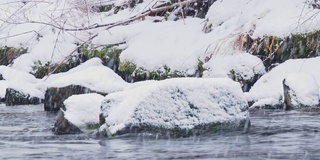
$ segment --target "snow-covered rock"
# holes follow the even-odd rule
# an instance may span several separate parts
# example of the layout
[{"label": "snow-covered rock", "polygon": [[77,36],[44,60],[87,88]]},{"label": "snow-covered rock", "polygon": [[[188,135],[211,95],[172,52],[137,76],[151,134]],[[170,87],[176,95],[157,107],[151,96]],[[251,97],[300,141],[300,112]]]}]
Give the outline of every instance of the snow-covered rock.
[{"label": "snow-covered rock", "polygon": [[65,109],[66,110],[61,110],[61,111],[57,119],[53,129],[55,134],[64,134],[83,133],[87,133],[98,128],[99,126],[99,118],[101,103],[104,97],[98,94],[92,93],[90,94],[75,95],[70,97],[64,101]]},{"label": "snow-covered rock", "polygon": [[204,68],[206,68],[206,72],[205,70],[202,77],[210,77],[214,78],[221,77],[227,77],[231,78],[236,81],[241,83],[243,91],[247,92],[256,81],[264,74],[265,74],[265,68],[262,61],[257,57],[247,53],[243,53],[239,52],[241,53],[236,53],[232,55],[213,55],[210,60],[206,63],[204,64]]},{"label": "snow-covered rock", "polygon": [[13,68],[5,66],[0,66],[0,75],[2,75],[2,78],[7,81],[25,82],[32,83],[36,83],[40,81],[34,77],[34,76],[30,74]]},{"label": "snow-covered rock", "polygon": [[303,73],[297,73],[293,74],[290,74],[283,80],[284,94],[285,109],[287,110],[292,109],[296,109],[304,107],[312,107],[319,106],[319,87],[316,80],[315,79],[311,74]]},{"label": "snow-covered rock", "polygon": [[79,85],[90,89],[94,91],[105,93],[109,93],[123,90],[124,89],[130,85],[126,82],[112,70],[109,68],[105,66],[91,66],[93,67],[88,67],[76,72],[72,73],[65,74],[65,75],[60,77],[53,81],[49,84],[49,87],[64,87],[70,85]]},{"label": "snow-covered rock", "polygon": [[248,93],[245,93],[246,96],[248,101],[253,103],[263,99],[270,98],[272,98],[281,101],[283,104],[284,96],[283,85],[282,83],[285,78],[290,74],[299,72],[300,73],[308,73],[312,75],[319,86],[320,82],[320,57],[315,57],[317,58],[301,59],[289,60],[279,65],[274,68],[269,72],[262,76],[253,86]]},{"label": "snow-covered rock", "polygon": [[88,93],[99,93],[103,95],[114,92],[123,90],[128,87],[130,87],[130,84],[126,82],[119,76],[109,68],[101,64],[101,59],[95,58],[84,63],[79,66],[68,71],[64,73],[60,73],[43,78],[43,83],[45,83],[48,88],[46,91],[45,96],[44,107],[46,111],[57,111],[61,108],[64,108],[63,101],[69,97],[73,95]]},{"label": "snow-covered rock", "polygon": [[94,93],[89,94],[75,95],[74,95],[65,100],[64,103],[66,107],[66,110],[64,111],[65,117],[68,121],[77,126],[80,128],[84,128],[86,129],[91,127],[98,126],[99,122],[99,118],[101,103],[104,98],[104,96]]},{"label": "snow-covered rock", "polygon": [[44,98],[44,93],[41,89],[40,85],[37,84],[41,81],[40,80],[35,78],[33,75],[5,66],[0,66],[0,74],[3,79],[4,80],[0,80],[0,97],[1,101],[6,103],[8,105],[32,104],[37,104],[41,102]]},{"label": "snow-covered rock", "polygon": [[[42,97],[36,97],[31,94],[26,93],[19,90],[16,90],[11,88],[7,88],[4,100],[5,98],[5,103],[7,106],[20,105],[25,105],[32,104],[34,105],[42,103],[43,99],[43,94],[39,91],[37,92],[40,92],[40,96]],[[35,90],[36,92],[38,91],[34,89],[32,88],[30,88],[34,90],[30,92],[33,93],[35,93]]]},{"label": "snow-covered rock", "polygon": [[199,134],[218,131],[219,130],[244,127],[248,114],[248,105],[239,84],[228,78],[210,78],[206,79],[190,78],[178,78],[151,82],[132,89],[113,93],[106,96],[102,103],[102,115],[104,118],[100,119],[101,126],[99,130],[101,134],[106,134],[107,136],[118,135],[128,133],[139,133],[144,132],[165,134],[169,132],[171,136],[186,136],[194,134]]}]

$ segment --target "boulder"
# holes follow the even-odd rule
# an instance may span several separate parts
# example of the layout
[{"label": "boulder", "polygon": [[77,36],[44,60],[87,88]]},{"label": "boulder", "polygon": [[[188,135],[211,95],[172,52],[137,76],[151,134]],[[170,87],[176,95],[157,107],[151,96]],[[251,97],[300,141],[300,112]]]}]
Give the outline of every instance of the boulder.
[{"label": "boulder", "polygon": [[207,62],[204,65],[205,70],[203,74],[203,77],[208,78],[228,77],[234,80],[235,81],[240,83],[244,92],[248,92],[253,85],[260,77],[266,73],[265,68],[262,62],[259,58],[248,53],[239,52],[232,55],[212,55],[205,58]]},{"label": "boulder", "polygon": [[242,91],[239,83],[235,82],[228,78],[210,78],[206,79],[194,78],[176,78],[160,81],[155,81],[146,83],[135,88],[119,92],[112,93],[106,96],[102,103],[100,119],[100,125],[99,132],[101,136],[112,136],[126,134],[145,133],[158,134],[166,136],[180,137],[203,134],[212,133],[223,130],[238,129],[244,127],[248,119],[248,105]]},{"label": "boulder", "polygon": [[65,118],[64,113],[63,111],[59,111],[58,116],[58,117],[55,124],[54,123],[54,128],[51,130],[55,133],[54,134],[58,135],[67,134],[75,134],[82,133],[82,131],[76,126],[71,123]]},{"label": "boulder", "polygon": [[42,103],[43,99],[39,98],[41,97],[36,97],[29,94],[27,94],[21,91],[16,90],[12,88],[8,88],[6,89],[5,100],[5,104],[9,106],[18,105],[38,104]]},{"label": "boulder", "polygon": [[[103,100],[104,96],[94,93],[90,93],[88,94],[74,95],[70,97],[64,101],[65,109],[67,110],[61,110],[61,112],[58,117],[53,130],[55,134],[63,134],[86,133],[90,133],[96,131],[99,127],[99,117],[101,102]],[[81,132],[78,131],[80,130]]]},{"label": "boulder", "polygon": [[[83,94],[88,93],[96,93],[96,91],[93,91],[88,88],[78,85],[68,85],[70,86],[62,87],[52,87],[47,89],[45,94],[44,105],[44,110],[47,111],[53,111],[55,112],[60,110],[60,108],[64,110],[65,110],[65,107],[63,103],[67,98],[73,95]],[[100,94],[105,95],[104,93],[100,93]]]},{"label": "boulder", "polygon": [[312,107],[319,106],[319,87],[315,79],[311,74],[305,73],[293,73],[295,74],[290,74],[283,80],[284,98],[284,108],[287,110],[294,109],[298,109],[306,107]]}]

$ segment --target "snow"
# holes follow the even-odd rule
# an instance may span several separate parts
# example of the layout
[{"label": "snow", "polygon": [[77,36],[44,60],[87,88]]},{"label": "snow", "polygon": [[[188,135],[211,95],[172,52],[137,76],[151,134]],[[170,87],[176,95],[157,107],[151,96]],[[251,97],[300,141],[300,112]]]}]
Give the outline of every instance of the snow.
[{"label": "snow", "polygon": [[255,108],[257,108],[262,109],[267,107],[265,106],[270,106],[270,108],[277,108],[274,106],[278,106],[282,104],[280,100],[279,99],[271,98],[263,98],[265,99],[261,99],[256,102],[250,106],[250,109]]},{"label": "snow", "polygon": [[91,94],[74,95],[65,100],[64,103],[66,110],[64,111],[64,115],[67,120],[73,124],[80,128],[86,127],[88,125],[94,125],[99,124],[99,119],[100,109],[101,103],[104,98],[104,96],[94,93],[89,93]]},{"label": "snow", "polygon": [[266,73],[265,68],[262,61],[257,57],[247,53],[243,53],[239,52],[232,55],[215,55],[211,58],[209,62],[205,63],[204,68],[208,69],[203,73],[203,77],[230,77],[230,71],[234,71],[237,75],[241,77],[245,80],[249,80],[253,78],[256,75],[262,75]]},{"label": "snow", "polygon": [[301,105],[308,106],[314,106],[319,105],[319,87],[317,82],[313,76],[311,74],[307,73],[293,73],[286,76],[284,84],[285,83],[290,89],[289,88],[289,93],[291,96],[291,101],[293,106],[297,106]]},{"label": "snow", "polygon": [[[248,101],[257,101],[261,99],[270,98],[279,99],[283,100],[283,87],[282,83],[285,78],[290,74],[298,73],[302,73],[311,74],[315,79],[319,87],[320,81],[320,57],[316,57],[316,58],[287,60],[287,61],[279,65],[263,76],[258,80],[246,95]],[[298,87],[303,87],[309,85],[302,81],[298,83],[297,82]]]},{"label": "snow", "polygon": [[[88,88],[92,90],[104,93],[109,93],[113,92],[120,91],[130,86],[127,82],[126,82],[112,70],[111,69],[107,67],[102,65],[97,65],[97,59],[93,59],[88,62],[81,65],[66,73],[64,73],[52,78],[47,82],[50,82],[47,87],[64,87],[70,85],[80,85]],[[101,64],[101,60],[100,63]]]},{"label": "snow", "polygon": [[252,1],[244,0],[224,0],[222,1],[216,1],[211,7],[207,15],[207,17],[213,25],[214,32],[221,32],[225,31],[245,33],[251,33],[253,38],[262,37],[265,35],[281,36],[287,36],[293,33],[301,33],[314,31],[320,29],[318,23],[320,16],[314,16],[318,14],[318,9],[312,9],[309,4],[306,4],[307,0],[267,0],[269,1],[261,0],[256,0]]},{"label": "snow", "polygon": [[239,84],[227,78],[209,78],[205,79],[189,78],[178,78],[159,81],[148,82],[144,85],[141,85],[132,89],[119,92],[112,93],[106,96],[102,103],[102,112],[105,118],[106,124],[101,127],[100,130],[106,130],[112,134],[112,135],[128,126],[148,125],[168,129],[172,129],[176,127],[183,129],[192,129],[196,126],[220,122],[222,123],[227,122],[236,123],[246,118],[247,110],[248,106]]},{"label": "snow", "polygon": [[3,78],[8,81],[14,81],[19,82],[23,81],[24,82],[35,83],[39,81],[38,79],[37,79],[32,75],[28,73],[23,72],[12,68],[10,67],[4,66],[0,66],[0,76],[1,74]]},{"label": "snow", "polygon": [[31,96],[40,98],[44,98],[44,92],[41,91],[38,87],[38,82],[40,82],[40,80],[35,78],[33,75],[24,72],[5,66],[0,66],[0,74],[5,79],[0,81],[0,98],[4,98],[5,96],[6,90],[7,88],[11,88],[21,92],[25,94],[29,94]]}]

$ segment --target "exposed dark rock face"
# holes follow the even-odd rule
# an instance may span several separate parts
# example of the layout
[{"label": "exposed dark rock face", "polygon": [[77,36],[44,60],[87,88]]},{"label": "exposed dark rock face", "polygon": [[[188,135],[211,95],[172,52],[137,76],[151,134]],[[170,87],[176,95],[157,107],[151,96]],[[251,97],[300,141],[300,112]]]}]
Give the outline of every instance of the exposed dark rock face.
[{"label": "exposed dark rock face", "polygon": [[71,123],[66,119],[65,120],[64,113],[61,111],[59,111],[58,117],[55,124],[54,123],[54,128],[51,130],[55,133],[54,134],[58,135],[67,134],[74,134],[83,133],[79,128]]},{"label": "exposed dark rock face", "polygon": [[88,88],[82,86],[76,85],[69,85],[69,86],[58,88],[54,87],[50,88],[48,88],[45,94],[44,105],[44,110],[47,111],[53,111],[55,112],[60,110],[60,108],[65,110],[65,107],[63,103],[67,98],[73,95],[88,93],[97,93],[94,91],[92,91]]},{"label": "exposed dark rock face", "polygon": [[38,104],[42,103],[43,99],[37,98],[39,97],[33,97],[28,94],[26,94],[11,88],[7,88],[6,90],[5,99],[5,104],[9,106],[18,105]]},{"label": "exposed dark rock face", "polygon": [[285,80],[284,78],[283,82],[284,96],[284,108],[285,110],[289,110],[293,109],[293,106],[291,98],[292,98],[289,92],[290,92],[290,89],[288,85],[286,85]]},{"label": "exposed dark rock face", "polygon": [[44,110],[47,111],[52,111],[56,112],[60,110],[60,108],[64,110],[65,110],[65,107],[63,103],[67,98],[73,95],[83,94],[88,93],[96,93],[100,94],[104,96],[108,94],[105,93],[94,91],[88,88],[78,85],[70,85],[68,86],[59,88],[57,87],[48,88],[45,94],[44,105]]}]

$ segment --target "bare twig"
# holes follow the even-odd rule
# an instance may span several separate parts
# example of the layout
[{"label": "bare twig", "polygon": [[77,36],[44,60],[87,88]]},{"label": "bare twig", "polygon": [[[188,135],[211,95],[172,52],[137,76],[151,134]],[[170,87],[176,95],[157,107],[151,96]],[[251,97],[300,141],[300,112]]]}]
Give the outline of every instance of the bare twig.
[{"label": "bare twig", "polygon": [[12,22],[6,21],[6,23],[17,24],[33,23],[38,24],[42,24],[54,27],[54,28],[66,31],[82,31],[94,29],[104,27],[106,27],[106,31],[107,30],[120,25],[126,25],[137,20],[142,19],[149,15],[153,13],[161,12],[176,8],[177,7],[183,7],[195,2],[204,1],[202,0],[187,0],[179,3],[175,3],[169,6],[165,6],[161,7],[151,8],[137,15],[131,17],[125,20],[112,23],[104,24],[96,24],[90,25],[86,27],[80,28],[67,28],[48,22],[30,21],[18,23],[16,22]]}]

